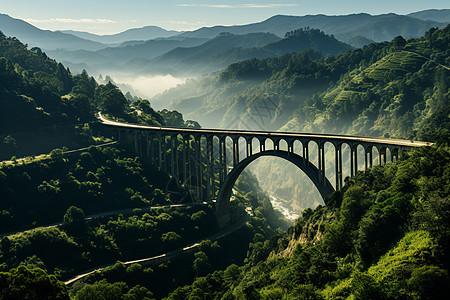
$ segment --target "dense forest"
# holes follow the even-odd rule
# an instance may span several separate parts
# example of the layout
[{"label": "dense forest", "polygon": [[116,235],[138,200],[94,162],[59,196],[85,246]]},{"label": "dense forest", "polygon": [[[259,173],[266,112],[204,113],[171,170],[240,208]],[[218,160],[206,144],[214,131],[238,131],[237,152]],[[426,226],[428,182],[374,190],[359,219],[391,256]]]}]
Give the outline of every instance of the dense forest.
[{"label": "dense forest", "polygon": [[[198,128],[200,123],[185,120],[181,113],[169,110],[155,111],[148,100],[122,93],[113,83],[99,84],[85,72],[75,75],[37,48],[29,49],[16,39],[0,35],[0,100],[7,109],[0,112],[3,157],[7,159],[13,154],[29,154],[38,149],[49,154],[21,159],[13,158],[0,164],[0,299],[153,299],[432,299],[445,299],[449,292],[450,213],[449,82],[449,55],[450,25],[443,29],[431,29],[423,38],[407,40],[399,36],[390,42],[376,43],[327,58],[313,48],[268,59],[254,59],[231,65],[223,72],[187,82],[151,101],[174,100],[174,107],[186,106],[190,117],[197,115],[200,122],[225,127],[230,118],[238,125],[258,111],[260,102],[271,107],[270,114],[254,124],[269,129],[321,131],[381,136],[424,139],[436,144],[404,154],[396,162],[374,167],[345,180],[345,188],[334,193],[315,209],[307,208],[289,229],[280,214],[273,210],[270,199],[250,172],[244,172],[235,183],[231,214],[237,228],[223,236],[217,235],[218,228],[211,203],[196,203],[192,197],[179,197],[189,192],[177,184],[167,189],[171,176],[140,158],[124,145],[116,142],[110,133],[95,124],[94,113],[99,110],[112,119],[135,123]],[[288,190],[300,179],[279,166],[268,168],[262,164],[258,167],[273,177],[272,185],[286,183],[283,189]],[[23,142],[30,136],[40,137],[49,126],[55,135],[53,151]],[[101,271],[93,272],[68,286],[60,282],[101,267]],[[312,29],[289,32],[285,38],[318,33]],[[133,261],[171,253],[152,263],[138,263]],[[79,151],[68,152],[68,146],[90,146]],[[170,204],[186,204],[179,208]]]},{"label": "dense forest", "polygon": [[[177,126],[187,126],[179,112],[166,110],[159,112],[154,111],[148,101],[128,94],[124,95],[117,87],[109,82],[105,84],[99,84],[84,71],[80,74],[73,74],[61,64],[50,58],[37,47],[30,49],[15,38],[7,37],[0,32],[0,93],[2,108],[0,112],[0,137],[2,144],[0,148],[0,158],[5,159],[33,154],[48,153],[53,149],[65,146],[72,149],[82,146],[87,146],[104,141],[98,138],[93,140],[86,132],[85,124],[95,121],[95,112],[100,109],[107,113],[111,113],[124,120],[149,124]],[[133,108],[129,107],[130,102],[136,102]],[[199,126],[194,121],[191,125]],[[143,115],[137,112],[144,111]]]},{"label": "dense forest", "polygon": [[[154,111],[148,101],[122,92],[113,83],[99,84],[85,72],[75,76],[36,48],[29,50],[15,38],[8,38],[1,35],[2,89],[4,95],[0,100],[8,107],[8,111],[2,110],[2,119],[9,127],[2,128],[6,136],[1,144],[5,153],[27,153],[35,149],[17,141],[11,130],[22,130],[32,136],[51,125],[58,134],[54,141],[59,147],[44,155],[16,158],[0,163],[0,299],[68,299],[68,289],[59,280],[66,280],[84,271],[104,265],[111,265],[102,273],[95,273],[84,282],[76,283],[71,291],[71,297],[83,299],[99,294],[137,299],[154,296],[161,298],[181,284],[188,284],[197,276],[204,275],[217,268],[224,268],[233,263],[243,264],[252,242],[267,239],[280,232],[279,227],[286,226],[279,213],[274,212],[267,195],[263,193],[251,174],[243,174],[237,184],[232,209],[233,219],[244,221],[235,234],[213,242],[204,237],[216,238],[213,234],[218,230],[212,204],[193,203],[193,198],[183,196],[189,192],[174,182],[170,176],[138,157],[124,145],[117,144],[108,131],[95,124],[94,114],[98,109],[111,119],[135,123],[163,126],[199,128],[196,121],[185,121],[179,112],[166,110]],[[137,263],[126,267],[122,262],[170,253],[200,240],[190,253],[173,262],[167,261],[152,268],[142,268]],[[76,137],[80,145],[90,147],[69,152],[64,142]],[[29,105],[27,110],[21,110],[25,102]],[[65,88],[62,79],[68,81]]]},{"label": "dense forest", "polygon": [[326,200],[327,206],[321,206],[314,210],[307,209],[289,230],[261,246],[259,253],[252,253],[244,267],[231,266],[224,270],[219,270],[199,278],[191,285],[179,288],[169,295],[168,299],[349,299],[437,299],[446,299],[449,292],[449,237],[450,207],[449,196],[450,147],[443,145],[417,150],[399,161],[383,167],[378,166],[347,180],[344,188]]}]

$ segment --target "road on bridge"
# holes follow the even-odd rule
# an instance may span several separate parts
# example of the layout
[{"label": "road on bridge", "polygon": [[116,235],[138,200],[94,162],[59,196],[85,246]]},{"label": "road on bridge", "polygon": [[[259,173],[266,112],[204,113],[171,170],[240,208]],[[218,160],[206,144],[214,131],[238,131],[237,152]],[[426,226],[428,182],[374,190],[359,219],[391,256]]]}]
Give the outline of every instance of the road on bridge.
[{"label": "road on bridge", "polygon": [[166,132],[174,134],[175,133],[198,134],[221,135],[235,135],[246,136],[244,135],[272,138],[287,138],[310,139],[319,139],[329,141],[343,141],[350,142],[373,143],[410,147],[414,147],[431,146],[433,143],[419,141],[396,139],[381,138],[362,136],[341,135],[327,134],[304,133],[286,132],[262,131],[236,130],[210,129],[194,129],[182,128],[164,127],[150,126],[120,122],[107,119],[99,112],[97,117],[101,123],[108,126],[135,129]]}]

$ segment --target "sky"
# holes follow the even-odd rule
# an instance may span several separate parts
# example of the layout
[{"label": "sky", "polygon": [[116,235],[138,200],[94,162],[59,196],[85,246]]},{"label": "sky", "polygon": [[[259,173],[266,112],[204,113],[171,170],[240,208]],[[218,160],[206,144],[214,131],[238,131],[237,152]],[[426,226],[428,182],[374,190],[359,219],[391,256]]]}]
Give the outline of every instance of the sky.
[{"label": "sky", "polygon": [[107,0],[0,0],[0,12],[26,21],[42,29],[55,30],[66,30],[70,29],[100,34],[113,34],[132,28],[154,25],[170,30],[193,30],[205,26],[245,24],[262,21],[272,16],[279,14],[300,16],[310,14],[340,15],[363,12],[373,14],[393,13],[406,14],[417,11],[434,8],[439,9],[450,8],[449,0],[299,0],[199,0]]}]

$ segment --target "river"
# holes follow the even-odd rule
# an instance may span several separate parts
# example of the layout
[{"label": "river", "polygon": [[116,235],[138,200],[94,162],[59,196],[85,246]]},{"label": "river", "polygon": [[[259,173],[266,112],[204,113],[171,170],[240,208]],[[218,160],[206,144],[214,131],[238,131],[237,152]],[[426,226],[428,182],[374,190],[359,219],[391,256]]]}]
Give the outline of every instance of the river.
[{"label": "river", "polygon": [[290,221],[294,221],[299,217],[301,216],[301,212],[299,212],[293,211],[291,207],[283,200],[276,197],[271,194],[269,194],[270,200],[271,198],[271,203],[274,209],[280,212],[286,219]]}]

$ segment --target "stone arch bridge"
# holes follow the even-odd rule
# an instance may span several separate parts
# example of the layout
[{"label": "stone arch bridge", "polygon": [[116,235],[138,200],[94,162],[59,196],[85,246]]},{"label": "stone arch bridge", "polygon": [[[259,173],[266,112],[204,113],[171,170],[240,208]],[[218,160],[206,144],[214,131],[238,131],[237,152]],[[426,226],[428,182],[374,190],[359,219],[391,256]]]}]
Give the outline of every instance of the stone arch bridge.
[{"label": "stone arch bridge", "polygon": [[[393,161],[397,160],[402,151],[407,151],[415,147],[428,146],[432,143],[407,140],[341,135],[282,132],[273,132],[234,130],[201,129],[178,128],[147,126],[118,122],[106,119],[99,112],[98,117],[101,124],[115,128],[119,142],[125,142],[133,146],[137,153],[174,177],[189,190],[192,196],[199,201],[209,201],[216,198],[216,212],[220,227],[226,226],[230,220],[229,204],[233,186],[241,172],[252,162],[260,157],[266,156],[279,157],[292,163],[303,171],[312,181],[324,199],[333,192],[342,188],[343,184],[343,147],[347,147],[350,157],[349,161],[350,176],[354,176],[358,170],[358,159],[363,159],[365,169],[372,167],[375,160],[380,164],[384,164],[389,160]],[[327,156],[334,152],[334,186],[325,175]],[[313,147],[316,152],[317,163],[310,161],[310,151]],[[324,151],[326,145],[331,145],[334,151]]]}]

